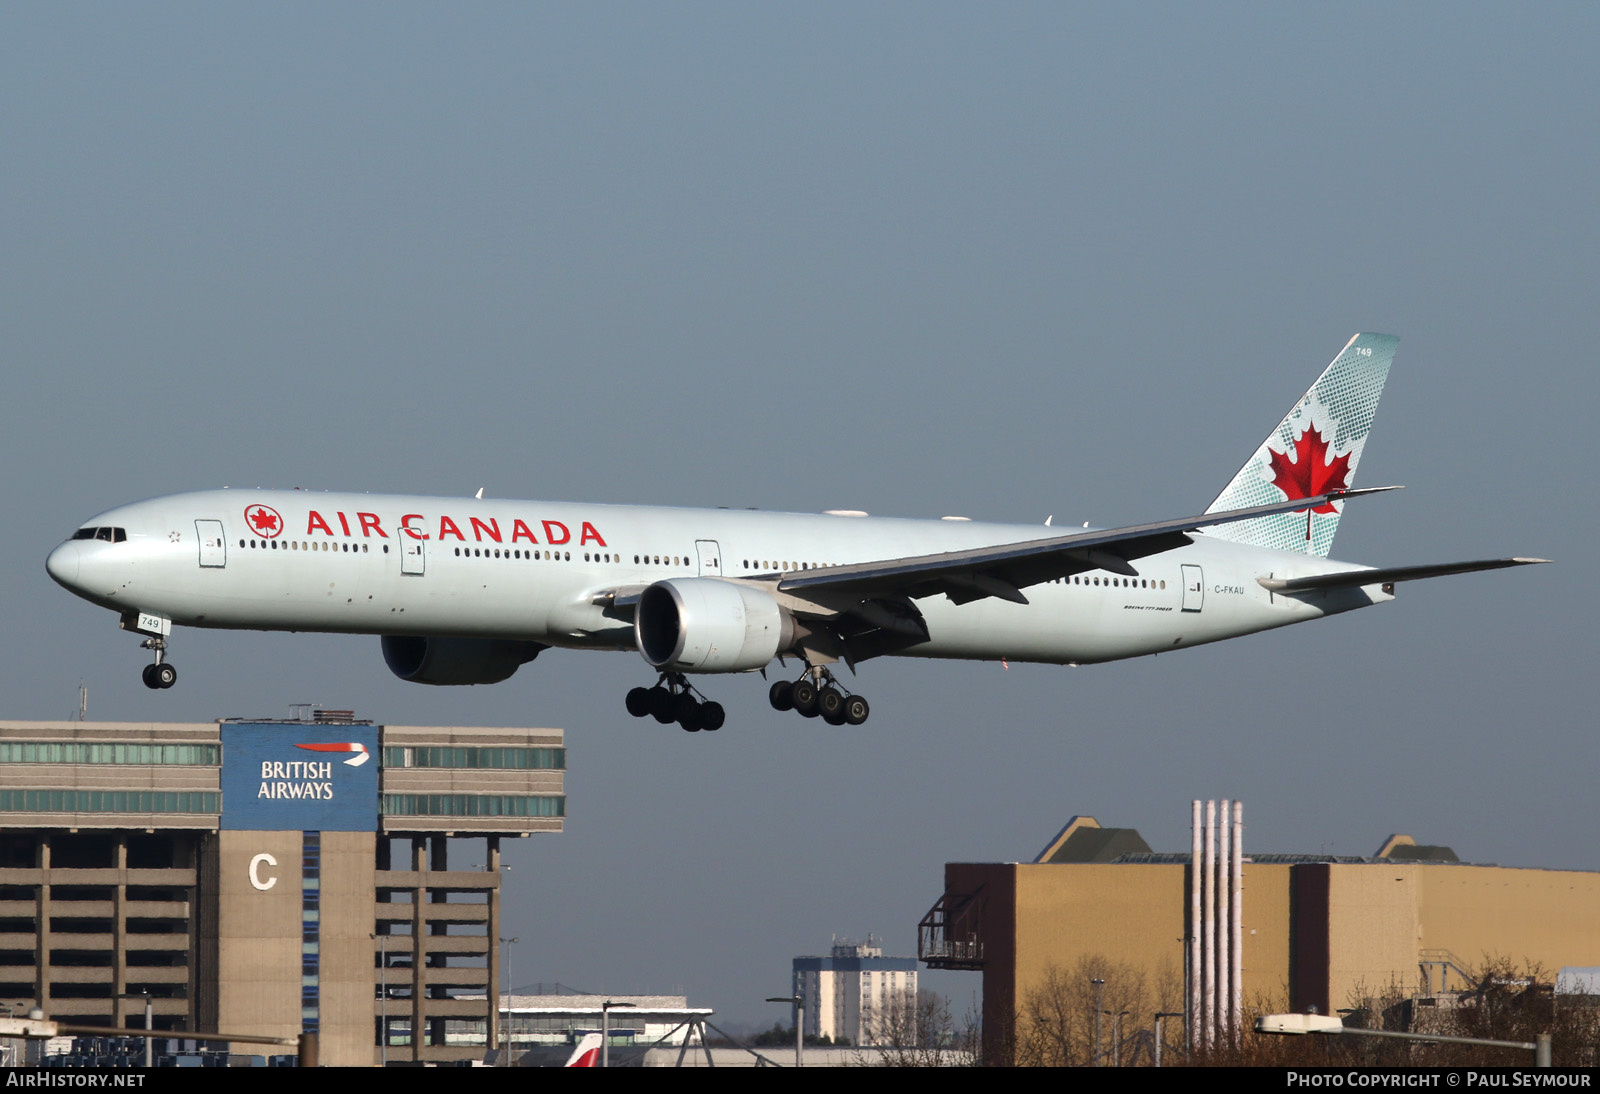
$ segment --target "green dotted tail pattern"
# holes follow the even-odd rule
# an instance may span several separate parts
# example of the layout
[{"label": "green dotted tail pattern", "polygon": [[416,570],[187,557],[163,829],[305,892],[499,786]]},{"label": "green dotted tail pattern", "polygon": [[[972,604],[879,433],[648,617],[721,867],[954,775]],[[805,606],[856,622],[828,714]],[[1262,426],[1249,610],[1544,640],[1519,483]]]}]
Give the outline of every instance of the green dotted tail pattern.
[{"label": "green dotted tail pattern", "polygon": [[[1349,471],[1340,478],[1336,472],[1326,484],[1330,487],[1351,487],[1399,339],[1394,336],[1364,333],[1354,336],[1206,511],[1217,512],[1283,501],[1289,494],[1278,484],[1280,476],[1312,478],[1297,460],[1322,458],[1325,467],[1345,466]],[[1336,502],[1334,513],[1310,513],[1310,539],[1305,511],[1216,526],[1205,531],[1213,537],[1268,548],[1328,556],[1343,508]],[[1318,482],[1328,474],[1319,467]]]}]

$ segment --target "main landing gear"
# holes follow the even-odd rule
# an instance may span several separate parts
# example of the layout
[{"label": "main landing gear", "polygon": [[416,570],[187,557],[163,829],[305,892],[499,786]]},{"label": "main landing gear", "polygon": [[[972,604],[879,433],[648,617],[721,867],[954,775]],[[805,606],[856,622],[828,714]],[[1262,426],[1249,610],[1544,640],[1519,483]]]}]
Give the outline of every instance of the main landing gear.
[{"label": "main landing gear", "polygon": [[862,696],[845,692],[827,669],[821,666],[810,669],[796,682],[778,681],[769,688],[769,702],[776,711],[793,710],[808,718],[820,717],[832,726],[863,725],[870,714],[870,706]]},{"label": "main landing gear", "polygon": [[142,678],[146,687],[156,691],[170,688],[175,684],[177,676],[175,666],[165,660],[166,640],[159,636],[151,636],[141,643],[141,648],[151,649],[154,653],[155,660],[153,664],[147,665],[142,672]]},{"label": "main landing gear", "polygon": [[661,724],[676,722],[687,732],[716,731],[724,725],[725,710],[718,702],[695,698],[694,690],[681,673],[661,673],[655,688],[636,687],[627,692],[626,703],[629,713],[635,717],[653,716]]}]

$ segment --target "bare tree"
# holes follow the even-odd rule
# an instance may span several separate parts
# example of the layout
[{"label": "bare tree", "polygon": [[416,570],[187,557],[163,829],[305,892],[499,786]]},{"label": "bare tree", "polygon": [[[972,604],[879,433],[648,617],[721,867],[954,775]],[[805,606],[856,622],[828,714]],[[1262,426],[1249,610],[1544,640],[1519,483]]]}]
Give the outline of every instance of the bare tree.
[{"label": "bare tree", "polygon": [[1047,967],[1042,983],[1024,995],[1009,1040],[1010,1059],[1019,1066],[1111,1066],[1114,1060],[1127,1067],[1150,1062],[1152,1044],[1150,1031],[1156,1011],[1175,1009],[1181,997],[1181,980],[1173,969],[1165,965],[1157,971],[1153,983],[1143,967],[1111,960],[1100,955],[1086,955],[1069,970],[1056,965]]},{"label": "bare tree", "polygon": [[959,1029],[953,1019],[949,999],[930,991],[907,992],[877,1008],[870,1022],[864,1023],[863,1042],[877,1047],[875,1052],[864,1048],[855,1054],[854,1062],[860,1066],[923,1067],[973,1066],[980,1063],[978,1028],[970,1014]]}]

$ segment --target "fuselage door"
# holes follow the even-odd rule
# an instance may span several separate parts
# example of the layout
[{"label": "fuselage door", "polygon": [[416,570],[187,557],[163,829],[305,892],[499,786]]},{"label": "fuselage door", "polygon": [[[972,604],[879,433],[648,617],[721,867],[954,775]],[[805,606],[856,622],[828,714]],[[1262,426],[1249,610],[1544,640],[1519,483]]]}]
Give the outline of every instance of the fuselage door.
[{"label": "fuselage door", "polygon": [[1181,566],[1183,586],[1182,612],[1201,612],[1203,603],[1203,575],[1201,566],[1185,564]]},{"label": "fuselage door", "polygon": [[720,547],[717,541],[707,540],[696,540],[699,564],[699,575],[703,577],[709,576],[717,577],[722,575]]},{"label": "fuselage door", "polygon": [[226,547],[222,522],[215,520],[197,520],[195,524],[199,546],[199,566],[211,568],[224,568],[226,561]]},{"label": "fuselage door", "polygon": [[402,532],[399,537],[398,544],[400,553],[402,574],[421,575],[425,574],[426,541]]}]

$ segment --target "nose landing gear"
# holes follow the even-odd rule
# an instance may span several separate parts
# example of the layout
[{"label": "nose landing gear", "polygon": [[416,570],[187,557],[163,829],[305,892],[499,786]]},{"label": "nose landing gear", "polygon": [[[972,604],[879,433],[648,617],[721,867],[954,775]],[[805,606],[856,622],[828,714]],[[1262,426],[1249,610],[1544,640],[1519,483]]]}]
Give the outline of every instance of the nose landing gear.
[{"label": "nose landing gear", "polygon": [[695,697],[695,690],[681,673],[662,673],[653,688],[635,687],[629,691],[626,698],[627,711],[635,717],[653,716],[661,724],[678,723],[686,732],[717,731],[725,723],[725,710],[720,703]]},{"label": "nose landing gear", "polygon": [[147,665],[142,672],[142,679],[146,687],[156,691],[170,688],[175,684],[177,676],[175,666],[165,660],[166,640],[159,636],[151,636],[141,643],[141,647],[154,651],[155,660],[153,664]]},{"label": "nose landing gear", "polygon": [[119,626],[123,630],[145,635],[140,648],[151,650],[154,656],[153,664],[147,665],[142,672],[142,679],[146,687],[156,691],[170,688],[175,684],[177,676],[176,668],[166,661],[167,635],[171,633],[172,621],[168,618],[152,612],[130,611],[122,615]]},{"label": "nose landing gear", "polygon": [[778,681],[769,688],[769,702],[774,709],[781,711],[793,710],[807,718],[820,717],[831,725],[862,725],[870,715],[870,707],[864,697],[846,692],[828,669],[819,666],[809,669],[797,682]]}]

